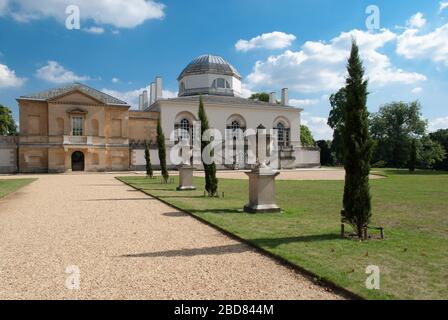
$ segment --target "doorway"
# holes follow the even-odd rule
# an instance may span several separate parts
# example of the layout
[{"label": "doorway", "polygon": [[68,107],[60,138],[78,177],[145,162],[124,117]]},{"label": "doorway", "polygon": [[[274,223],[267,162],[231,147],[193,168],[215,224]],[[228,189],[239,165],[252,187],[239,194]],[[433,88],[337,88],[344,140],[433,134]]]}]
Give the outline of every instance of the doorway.
[{"label": "doorway", "polygon": [[83,153],[79,151],[76,151],[72,153],[71,159],[72,167],[72,171],[84,171],[85,162],[84,159],[84,155]]}]

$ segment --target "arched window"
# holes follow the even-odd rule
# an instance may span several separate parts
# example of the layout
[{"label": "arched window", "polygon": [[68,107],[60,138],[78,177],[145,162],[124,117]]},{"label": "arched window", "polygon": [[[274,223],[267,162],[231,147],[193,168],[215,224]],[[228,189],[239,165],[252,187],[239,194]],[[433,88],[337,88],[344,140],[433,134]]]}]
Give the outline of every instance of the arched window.
[{"label": "arched window", "polygon": [[275,127],[276,130],[277,128],[278,141],[278,145],[281,146],[286,147],[290,145],[290,128],[286,127],[284,123],[279,121]]},{"label": "arched window", "polygon": [[189,120],[184,118],[180,122],[180,129],[185,130],[188,132],[190,128],[190,122]]},{"label": "arched window", "polygon": [[231,124],[231,128],[232,130],[236,130],[241,128],[241,126],[239,122],[240,121],[234,120],[233,120]]},{"label": "arched window", "polygon": [[285,129],[283,123],[279,122],[276,127],[278,135],[278,144],[282,146],[284,145],[285,137],[285,133],[284,135]]},{"label": "arched window", "polygon": [[185,92],[185,83],[182,81],[180,85],[180,91],[181,93]]}]

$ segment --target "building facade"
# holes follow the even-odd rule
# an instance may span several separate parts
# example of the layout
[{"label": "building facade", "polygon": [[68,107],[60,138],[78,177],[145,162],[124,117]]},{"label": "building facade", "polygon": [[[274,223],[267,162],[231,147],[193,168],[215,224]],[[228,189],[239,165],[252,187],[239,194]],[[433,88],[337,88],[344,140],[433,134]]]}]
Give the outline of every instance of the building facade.
[{"label": "building facade", "polygon": [[[302,110],[288,105],[287,89],[282,89],[281,102],[277,101],[273,92],[269,103],[241,98],[241,77],[236,69],[221,57],[209,55],[204,55],[193,60],[178,76],[179,88],[178,98],[162,99],[162,79],[158,76],[150,86],[149,93],[145,90],[140,96],[139,110],[132,110],[129,104],[85,85],[77,83],[17,98],[20,114],[20,137],[0,139],[0,169],[4,172],[20,171],[25,173],[48,172],[55,173],[73,171],[112,171],[139,170],[144,168],[144,142],[149,141],[152,163],[156,168],[159,163],[156,142],[156,128],[159,117],[166,139],[167,155],[177,141],[169,138],[175,129],[183,128],[190,131],[197,118],[199,97],[203,98],[210,126],[221,131],[225,139],[225,129],[255,129],[261,126],[267,129],[277,129],[280,164],[280,168],[290,168],[320,166],[319,148],[303,148],[300,143],[300,114]],[[221,165],[222,169],[247,168],[246,164],[241,162],[230,165]],[[166,161],[170,167],[174,167],[168,156]]]}]

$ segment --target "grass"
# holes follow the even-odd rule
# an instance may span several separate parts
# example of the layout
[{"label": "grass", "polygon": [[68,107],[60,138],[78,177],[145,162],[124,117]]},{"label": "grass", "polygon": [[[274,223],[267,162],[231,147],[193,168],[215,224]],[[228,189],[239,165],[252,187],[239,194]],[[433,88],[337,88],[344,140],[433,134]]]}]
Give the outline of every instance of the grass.
[{"label": "grass", "polygon": [[[277,214],[262,214],[252,215],[243,213],[241,209],[247,201],[248,182],[244,180],[219,179],[219,190],[225,194],[224,198],[203,197],[203,178],[193,178],[198,191],[175,192],[176,184],[161,184],[159,180],[142,177],[120,177],[121,180],[158,197],[178,207],[182,208],[291,262],[366,298],[373,299],[448,299],[448,173],[419,172],[415,174],[394,170],[380,170],[387,178],[370,181],[373,206],[373,217],[372,226],[385,226],[386,240],[373,240],[364,242],[340,239],[340,213],[344,181],[277,181],[277,200],[284,212]],[[364,272],[369,265],[378,265],[381,272],[381,290],[369,290],[364,286],[368,275]]]},{"label": "grass", "polygon": [[34,178],[24,178],[20,179],[0,179],[0,198],[2,198],[11,193],[16,191],[21,188],[36,180],[38,180]]},{"label": "grass", "polygon": [[36,180],[37,179],[33,179],[27,178],[25,179],[0,179],[0,198],[2,198],[7,195],[15,191]]}]

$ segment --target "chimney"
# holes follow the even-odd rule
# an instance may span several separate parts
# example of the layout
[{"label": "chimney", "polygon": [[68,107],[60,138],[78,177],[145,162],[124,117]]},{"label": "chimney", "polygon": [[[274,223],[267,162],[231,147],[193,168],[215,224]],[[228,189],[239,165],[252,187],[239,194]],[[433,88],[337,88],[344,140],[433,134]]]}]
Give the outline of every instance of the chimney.
[{"label": "chimney", "polygon": [[155,101],[156,93],[156,89],[155,84],[153,81],[150,85],[150,105],[152,105]]},{"label": "chimney", "polygon": [[281,104],[285,106],[287,106],[289,104],[288,89],[289,88],[284,88],[282,89],[281,100]]},{"label": "chimney", "polygon": [[163,96],[162,93],[162,78],[159,76],[156,77],[155,90],[156,92],[155,97],[155,101],[161,100]]},{"label": "chimney", "polygon": [[143,92],[143,109],[146,109],[148,106],[148,92],[149,91],[145,90]]},{"label": "chimney", "polygon": [[143,94],[140,94],[139,97],[139,110],[143,110]]},{"label": "chimney", "polygon": [[269,95],[269,103],[274,104],[276,104],[276,94],[275,92],[271,92]]}]

